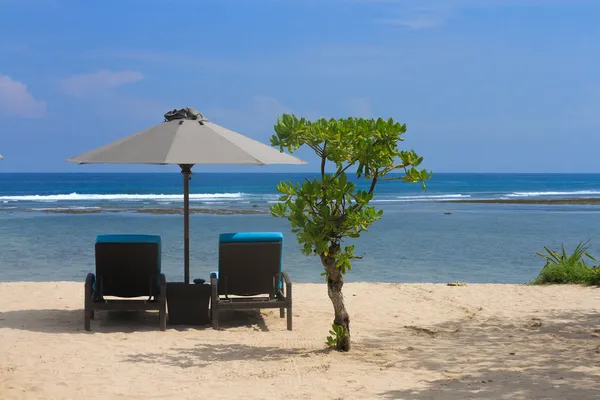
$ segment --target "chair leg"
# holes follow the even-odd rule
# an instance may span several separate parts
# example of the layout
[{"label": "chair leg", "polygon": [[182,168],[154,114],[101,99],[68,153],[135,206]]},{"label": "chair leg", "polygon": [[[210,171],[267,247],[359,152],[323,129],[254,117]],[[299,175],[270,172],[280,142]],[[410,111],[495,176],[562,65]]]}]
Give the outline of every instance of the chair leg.
[{"label": "chair leg", "polygon": [[285,308],[280,308],[280,318],[284,318],[285,316]]},{"label": "chair leg", "polygon": [[163,299],[161,306],[159,311],[158,309],[158,321],[160,325],[160,330],[163,331],[167,330],[167,305],[165,301]]},{"label": "chair leg", "polygon": [[163,305],[159,311],[159,319],[160,329],[161,331],[165,331],[166,329],[166,309]]},{"label": "chair leg", "polygon": [[218,307],[215,307],[215,304],[213,303],[211,310],[212,327],[214,330],[218,330],[219,328],[218,313],[219,315]]},{"label": "chair leg", "polygon": [[292,331],[292,306],[290,305],[287,310],[287,329],[290,331]]},{"label": "chair leg", "polygon": [[91,330],[91,321],[94,317],[93,302],[93,285],[95,278],[92,273],[88,273],[85,283],[84,288],[84,328],[87,332]]},{"label": "chair leg", "polygon": [[84,329],[87,331],[91,331],[91,322],[93,310],[85,309],[84,314]]}]

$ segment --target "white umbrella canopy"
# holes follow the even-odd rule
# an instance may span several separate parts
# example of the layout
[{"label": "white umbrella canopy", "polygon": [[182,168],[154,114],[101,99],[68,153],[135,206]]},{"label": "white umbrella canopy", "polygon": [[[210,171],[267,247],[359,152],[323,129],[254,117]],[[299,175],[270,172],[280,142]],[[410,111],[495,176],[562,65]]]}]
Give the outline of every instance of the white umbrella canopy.
[{"label": "white umbrella canopy", "polygon": [[250,165],[283,164],[306,164],[306,162],[262,143],[208,121],[205,117],[193,108],[185,108],[180,110],[174,110],[165,114],[165,122],[69,159],[66,161],[81,164],[175,164],[180,166],[184,177],[184,274],[185,283],[189,283],[189,181],[193,164],[227,164]]},{"label": "white umbrella canopy", "polygon": [[199,113],[192,109],[184,109],[185,111],[175,115],[176,119],[170,119],[169,113],[165,114],[166,121],[160,124],[67,160],[80,164],[102,163],[107,164],[229,164],[261,165],[270,164],[305,164],[306,162],[257,141],[208,121]]}]

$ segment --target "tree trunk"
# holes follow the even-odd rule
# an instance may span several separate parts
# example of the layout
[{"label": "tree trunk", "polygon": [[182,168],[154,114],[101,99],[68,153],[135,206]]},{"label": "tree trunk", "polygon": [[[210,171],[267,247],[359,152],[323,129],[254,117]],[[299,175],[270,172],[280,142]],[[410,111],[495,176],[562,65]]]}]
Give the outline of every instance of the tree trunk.
[{"label": "tree trunk", "polygon": [[327,284],[329,297],[333,305],[335,318],[333,324],[342,326],[346,335],[337,343],[336,350],[348,352],[350,349],[350,319],[344,303],[344,299],[342,289],[344,283],[342,274],[339,268],[336,267],[335,263],[335,259],[321,254],[322,263],[328,275]]}]

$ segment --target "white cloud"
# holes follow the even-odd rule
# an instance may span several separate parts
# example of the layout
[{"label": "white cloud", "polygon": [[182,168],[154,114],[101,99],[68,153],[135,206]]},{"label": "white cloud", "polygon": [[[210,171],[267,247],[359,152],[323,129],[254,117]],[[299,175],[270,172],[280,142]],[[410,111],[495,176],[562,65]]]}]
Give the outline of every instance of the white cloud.
[{"label": "white cloud", "polygon": [[36,100],[30,92],[28,88],[24,83],[14,80],[9,76],[0,74],[0,113],[11,115],[34,118],[38,118],[46,115],[46,103],[40,100]]},{"label": "white cloud", "polygon": [[64,78],[60,82],[60,87],[63,92],[74,97],[85,97],[91,95],[106,93],[120,86],[127,84],[137,82],[145,77],[139,71],[117,71],[101,70],[96,72],[87,74],[79,74]]}]

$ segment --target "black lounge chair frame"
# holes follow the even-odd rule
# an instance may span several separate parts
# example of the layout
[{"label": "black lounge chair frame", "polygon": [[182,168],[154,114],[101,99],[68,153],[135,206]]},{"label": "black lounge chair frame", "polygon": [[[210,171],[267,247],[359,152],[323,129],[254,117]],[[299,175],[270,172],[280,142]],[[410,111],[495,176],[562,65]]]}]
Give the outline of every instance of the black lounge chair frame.
[{"label": "black lounge chair frame", "polygon": [[[158,244],[152,243],[96,243],[95,247],[96,261],[96,274],[88,273],[85,283],[84,318],[84,327],[86,331],[91,331],[91,322],[94,318],[95,311],[159,311],[159,318],[160,330],[164,331],[166,327],[166,279],[163,273],[158,274],[159,251]],[[118,297],[119,299],[105,299],[105,296]],[[129,299],[132,297],[147,297],[147,299]]]},{"label": "black lounge chair frame", "polygon": [[280,308],[280,318],[284,318],[287,309],[287,329],[292,331],[292,282],[286,272],[280,272],[282,246],[282,242],[239,242],[235,243],[219,243],[219,276],[215,273],[211,273],[211,316],[213,329],[219,329],[219,313],[224,310],[242,310]]}]

